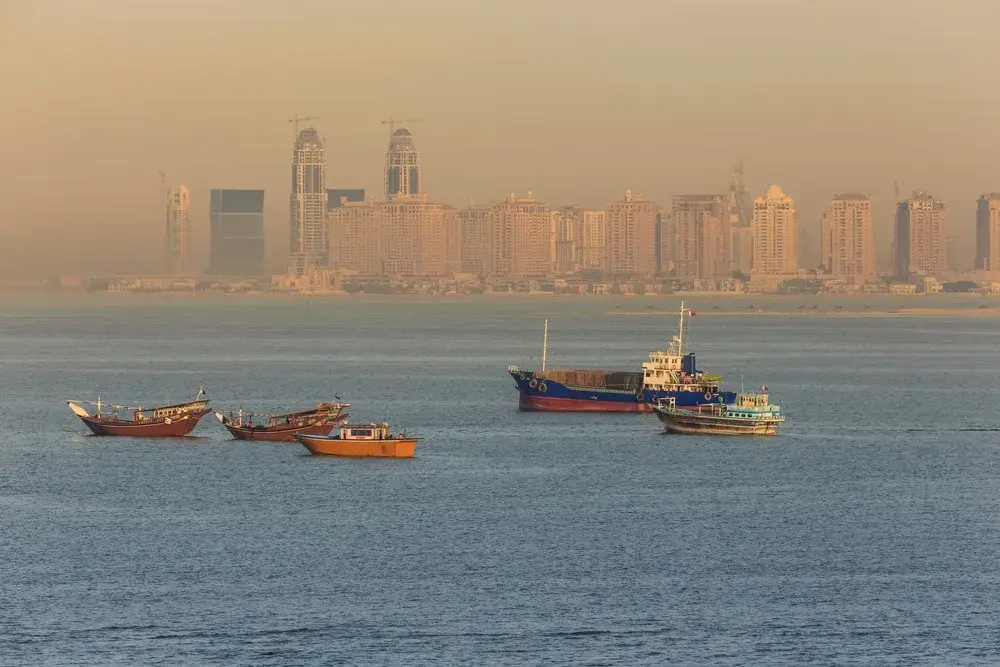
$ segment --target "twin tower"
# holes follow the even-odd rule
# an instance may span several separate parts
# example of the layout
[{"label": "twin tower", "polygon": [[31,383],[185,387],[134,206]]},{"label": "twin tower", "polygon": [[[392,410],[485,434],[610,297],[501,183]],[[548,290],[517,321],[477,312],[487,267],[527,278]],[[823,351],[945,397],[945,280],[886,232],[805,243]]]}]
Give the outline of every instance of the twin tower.
[{"label": "twin tower", "polygon": [[[324,143],[315,128],[307,127],[300,132],[296,139],[293,156],[292,185],[290,197],[290,271],[295,275],[307,275],[312,269],[326,267],[329,262],[329,210],[337,206],[340,202],[330,202],[327,185]],[[409,131],[405,128],[391,129],[388,149],[385,155],[384,182],[385,201],[397,198],[403,198],[421,193],[419,158]]]}]

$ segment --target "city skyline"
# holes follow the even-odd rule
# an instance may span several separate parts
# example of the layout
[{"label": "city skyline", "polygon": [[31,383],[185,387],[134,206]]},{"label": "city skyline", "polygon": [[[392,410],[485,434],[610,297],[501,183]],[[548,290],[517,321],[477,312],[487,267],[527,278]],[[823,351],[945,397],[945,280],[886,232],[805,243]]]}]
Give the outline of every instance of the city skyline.
[{"label": "city skyline", "polygon": [[[895,180],[904,192],[926,188],[948,204],[959,255],[972,262],[976,197],[1000,188],[994,154],[1000,132],[990,113],[1000,102],[1000,90],[981,84],[990,77],[992,26],[1000,19],[1000,8],[990,3],[912,6],[901,0],[884,0],[876,13],[857,0],[754,7],[735,0],[587,5],[588,20],[567,24],[565,7],[553,2],[532,3],[529,22],[513,7],[470,7],[440,0],[396,7],[397,23],[385,30],[377,6],[309,3],[294,7],[220,0],[179,6],[197,8],[197,21],[176,4],[42,0],[0,9],[0,74],[12,103],[0,112],[0,180],[6,187],[0,202],[0,272],[130,271],[162,262],[162,197],[157,169],[191,189],[193,228],[207,228],[206,202],[210,188],[261,188],[270,193],[265,214],[268,238],[287,237],[289,119],[295,111],[321,117],[312,124],[327,138],[328,182],[382,193],[386,135],[381,118],[420,116],[421,190],[450,205],[501,200],[505,192],[531,190],[547,202],[595,208],[632,188],[663,204],[675,194],[725,192],[728,167],[743,157],[748,190],[757,195],[776,182],[794,196],[814,264],[821,216],[835,192],[863,192],[872,196],[879,260],[889,262]],[[687,57],[703,46],[690,28],[711,23],[720,45],[706,58]],[[583,89],[611,103],[566,107]],[[268,266],[279,269],[287,263],[287,247],[268,249]],[[207,240],[200,232],[193,239],[197,264],[206,264]],[[60,196],[51,198],[52,156],[58,156]],[[845,56],[840,36],[850,33],[853,47]],[[673,26],[668,41],[654,27]]]},{"label": "city skyline", "polygon": [[[392,128],[384,167],[384,201],[366,200],[364,188],[326,188],[325,141],[312,125],[297,133],[294,145],[289,214],[289,274],[304,277],[321,268],[387,275],[446,276],[465,271],[495,277],[536,277],[576,274],[593,267],[612,277],[657,276],[691,280],[728,281],[734,273],[750,274],[752,280],[777,283],[813,266],[804,260],[795,202],[775,183],[750,203],[742,159],[731,171],[726,195],[674,195],[669,209],[627,189],[622,199],[606,204],[601,214],[602,239],[597,243],[586,215],[598,212],[574,206],[553,206],[536,200],[530,190],[525,198],[510,193],[504,202],[489,206],[482,225],[468,218],[481,212],[471,204],[466,211],[429,201],[427,193],[416,193],[420,183],[419,162],[411,133],[397,121],[382,121]],[[835,194],[820,223],[819,270],[853,283],[873,281],[878,276],[871,195]],[[937,275],[957,267],[943,203],[918,190],[908,199],[897,203],[893,235],[893,276],[908,281],[910,274]],[[262,190],[252,238],[256,239],[247,259],[237,256],[245,232],[232,233],[233,218],[224,218],[219,193],[240,191],[212,190],[209,274],[240,274],[230,267],[253,267],[256,276],[266,272]],[[189,259],[190,193],[184,185],[167,187],[167,273],[194,275],[199,271]],[[979,269],[991,264],[990,243],[995,245],[997,208],[986,195],[979,199],[975,233],[978,253],[973,261]],[[584,259],[590,250],[598,252],[601,260]],[[464,238],[466,225],[476,249]]]},{"label": "city skyline", "polygon": [[[548,215],[586,211],[601,214],[605,238],[600,265],[611,275],[646,274],[657,271],[689,279],[721,279],[733,270],[760,275],[789,275],[798,269],[818,266],[838,275],[842,267],[831,270],[827,265],[831,248],[828,220],[832,210],[824,211],[818,224],[819,244],[802,246],[804,236],[793,201],[791,218],[794,236],[788,249],[769,250],[783,269],[763,267],[766,261],[753,259],[763,248],[746,250],[756,244],[753,226],[755,205],[772,197],[787,197],[775,184],[755,200],[745,181],[744,162],[741,158],[729,174],[727,193],[716,195],[674,194],[670,206],[627,191],[622,199],[595,209],[563,204],[543,204]],[[326,140],[312,124],[296,135],[293,153],[293,175],[289,197],[287,273],[302,276],[317,268],[334,268],[330,213],[344,202],[365,202],[365,188],[327,188]],[[464,211],[445,204],[428,205],[428,194],[421,191],[420,164],[412,133],[398,121],[383,121],[393,128],[384,156],[383,183],[387,203],[396,200],[422,215],[436,209],[444,222],[415,224],[411,215],[393,216],[394,209],[384,209],[381,216],[394,221],[386,229],[389,246],[398,246],[413,228],[463,230],[462,215],[441,216],[443,210]],[[195,275],[198,271],[189,246],[192,235],[190,192],[184,185],[167,188],[167,258],[164,273]],[[575,247],[582,223],[566,219],[563,232],[553,220],[549,274],[561,272],[561,267],[596,268],[594,261],[582,262],[583,252]],[[870,271],[875,246],[877,217],[872,214],[871,195],[836,195],[832,197],[862,198],[866,200],[864,273],[848,272],[842,276],[854,280],[890,266],[896,274],[902,266],[895,252],[890,263],[879,257],[877,268]],[[401,258],[411,252],[411,259],[391,260],[377,271],[418,275],[432,265],[429,275],[437,275],[444,265],[444,255],[426,265],[414,248],[399,248],[388,255]],[[943,252],[932,273],[981,265],[980,257],[954,259],[955,227],[950,225],[940,244]],[[266,258],[274,255],[273,235],[264,230],[264,273],[283,272]],[[617,213],[637,208],[645,208],[645,222],[637,229],[631,215],[622,216],[624,227],[612,223]],[[979,209],[970,231],[978,253],[982,235]],[[541,275],[545,260],[539,254],[529,275]],[[558,245],[574,246],[572,258],[559,257]],[[896,214],[889,237],[892,249],[900,224]],[[441,240],[433,236],[418,242],[421,247],[434,247]],[[627,246],[630,254],[644,257],[619,258],[614,254]],[[460,272],[467,257],[463,255],[449,270]],[[494,211],[505,202],[490,199],[486,210]],[[612,243],[611,235],[625,233],[622,243]],[[208,239],[213,257],[216,252],[212,232]],[[203,270],[213,274],[211,257]],[[531,190],[525,202],[536,202]],[[505,203],[519,201],[510,193]],[[901,211],[902,200],[892,207]],[[815,250],[817,261],[808,259]],[[677,207],[692,209],[690,215]],[[489,255],[489,242],[482,252]],[[180,196],[184,205],[174,202]],[[459,256],[457,248],[450,255]]]}]

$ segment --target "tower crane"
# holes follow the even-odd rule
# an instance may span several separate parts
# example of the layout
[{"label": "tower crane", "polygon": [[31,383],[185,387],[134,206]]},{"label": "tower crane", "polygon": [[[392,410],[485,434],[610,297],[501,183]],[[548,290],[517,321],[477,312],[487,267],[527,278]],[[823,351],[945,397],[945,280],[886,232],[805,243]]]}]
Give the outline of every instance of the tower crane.
[{"label": "tower crane", "polygon": [[420,118],[400,119],[396,119],[391,116],[386,120],[382,120],[380,124],[389,125],[389,136],[391,141],[396,126],[404,123],[423,122],[424,119]]},{"label": "tower crane", "polygon": [[288,119],[288,122],[294,123],[295,135],[298,138],[299,130],[299,124],[302,122],[320,119],[322,117],[316,116],[306,116],[302,117],[297,112],[292,119]]}]

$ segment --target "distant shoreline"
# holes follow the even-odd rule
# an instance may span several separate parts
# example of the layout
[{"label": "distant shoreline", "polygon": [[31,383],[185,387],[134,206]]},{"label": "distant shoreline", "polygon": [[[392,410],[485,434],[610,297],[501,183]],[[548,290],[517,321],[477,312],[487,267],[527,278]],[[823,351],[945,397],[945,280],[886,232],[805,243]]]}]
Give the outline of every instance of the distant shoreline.
[{"label": "distant shoreline", "polygon": [[[734,311],[696,311],[696,316],[755,316],[778,315],[859,317],[908,316],[947,316],[970,317],[1000,317],[1000,308],[963,308],[944,307],[940,308],[903,308],[887,310],[844,310],[840,311],[830,310],[774,310],[766,309]],[[622,311],[616,310],[604,312],[605,316],[656,316],[675,317],[679,314],[675,311],[664,310],[636,311]]]}]

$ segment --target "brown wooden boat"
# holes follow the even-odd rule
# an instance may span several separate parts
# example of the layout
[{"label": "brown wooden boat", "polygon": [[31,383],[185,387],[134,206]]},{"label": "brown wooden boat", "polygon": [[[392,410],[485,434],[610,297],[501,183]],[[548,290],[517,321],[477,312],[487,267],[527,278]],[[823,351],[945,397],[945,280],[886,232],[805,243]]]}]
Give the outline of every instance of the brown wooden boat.
[{"label": "brown wooden boat", "polygon": [[[210,412],[209,402],[202,389],[195,401],[151,408],[139,406],[107,405],[99,398],[97,402],[71,400],[67,402],[69,407],[84,423],[94,435],[106,436],[157,437],[179,437],[188,435],[197,425],[200,419]],[[86,404],[96,405],[96,414],[92,415],[82,406]],[[125,418],[121,417],[123,410],[129,416]],[[111,412],[106,412],[106,408],[110,408]]]},{"label": "brown wooden boat", "polygon": [[350,405],[346,403],[328,403],[324,402],[317,405],[314,409],[277,415],[270,415],[255,423],[253,413],[245,413],[242,409],[227,416],[220,412],[215,412],[216,417],[236,439],[279,442],[294,442],[296,433],[315,435],[328,435],[336,424],[348,418],[349,414],[343,411]]},{"label": "brown wooden boat", "polygon": [[409,437],[405,434],[391,435],[387,421],[380,424],[350,424],[341,426],[339,435],[331,436],[316,436],[299,433],[294,437],[313,454],[350,457],[385,457],[410,458],[414,456],[416,445],[421,438]]}]

